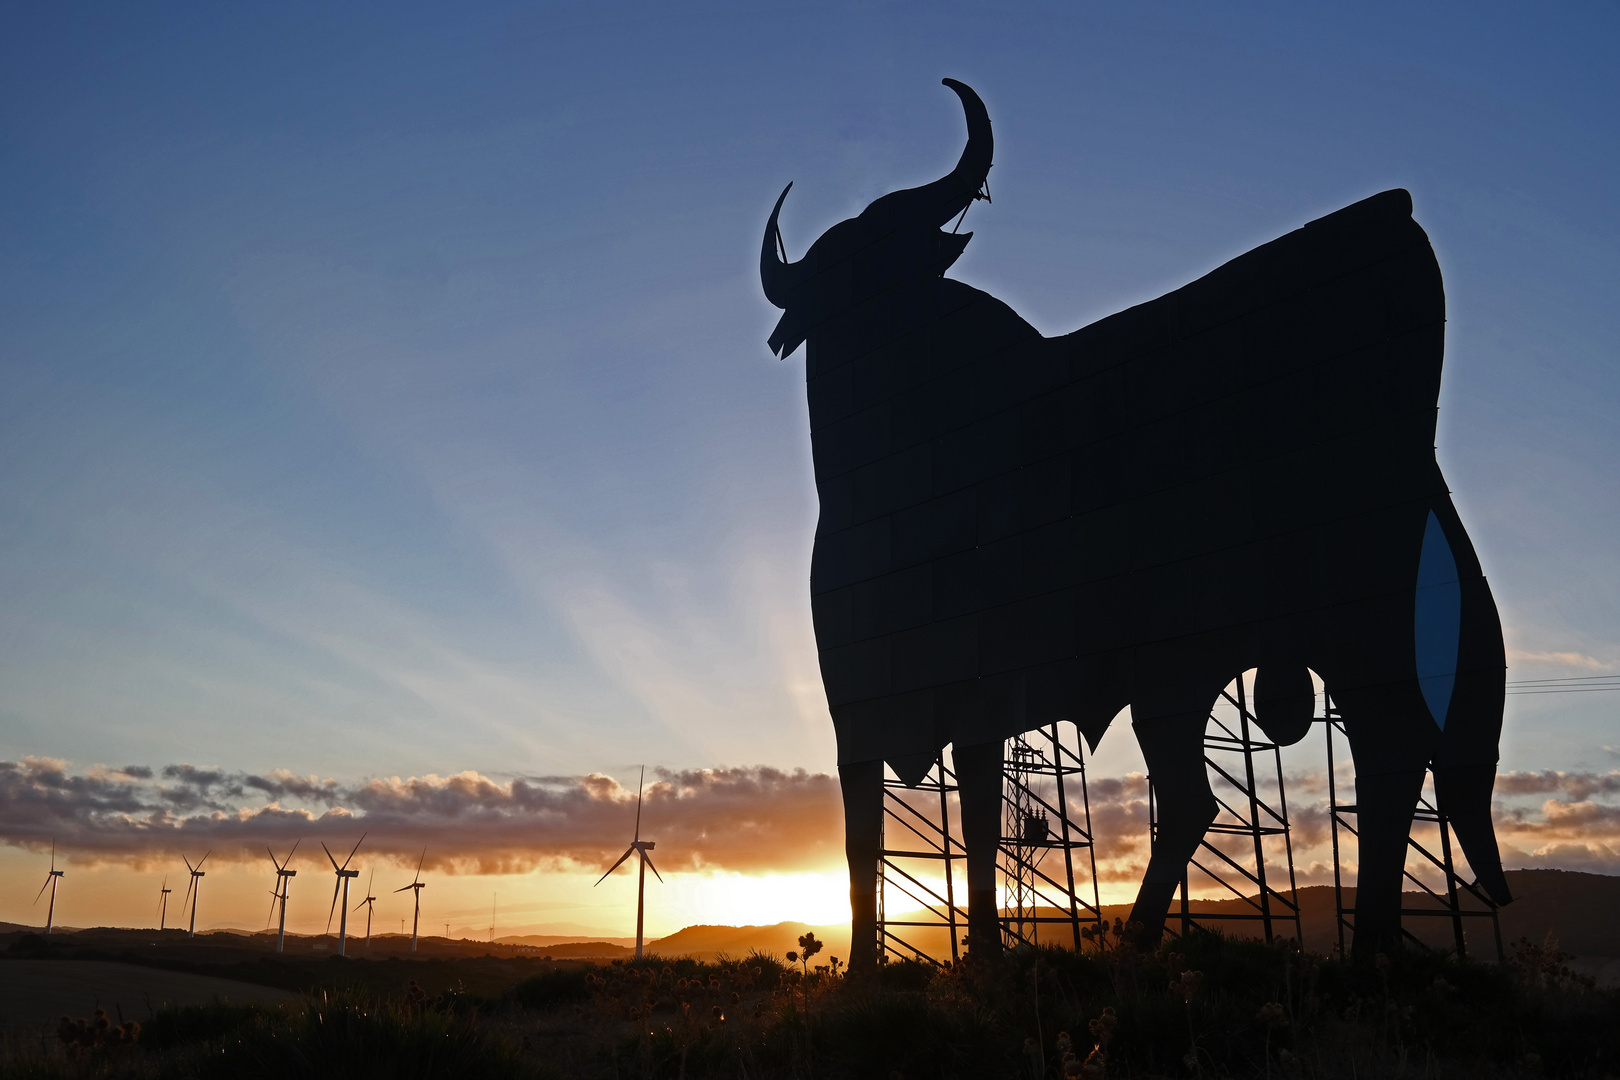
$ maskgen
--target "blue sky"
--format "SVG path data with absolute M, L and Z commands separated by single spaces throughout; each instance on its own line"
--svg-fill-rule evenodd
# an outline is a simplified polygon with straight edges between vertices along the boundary
M 882 193 L 937 177 L 956 161 L 964 130 L 946 74 L 978 89 L 996 125 L 995 202 L 968 215 L 976 238 L 951 274 L 1004 298 L 1046 333 L 1061 333 L 1176 287 L 1255 245 L 1380 189 L 1406 186 L 1442 260 L 1450 313 L 1439 454 L 1503 610 L 1516 678 L 1592 675 L 1620 669 L 1618 308 L 1620 11 L 1610 5 L 1208 5 L 614 4 L 430 7 L 391 5 L 12 5 L 0 34 L 0 755 L 158 766 L 174 762 L 352 778 L 475 771 L 494 777 L 758 764 L 826 770 L 834 760 L 809 623 L 806 581 L 815 510 L 799 357 L 775 362 L 763 344 L 777 315 L 760 295 L 755 264 L 763 221 L 784 182 L 795 181 L 782 221 L 790 254 Z M 1605 693 L 1510 698 L 1505 769 L 1610 769 L 1618 699 Z

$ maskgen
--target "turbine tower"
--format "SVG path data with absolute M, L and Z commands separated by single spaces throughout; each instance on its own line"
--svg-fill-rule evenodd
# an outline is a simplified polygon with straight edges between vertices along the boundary
M 365 944 L 368 951 L 370 946 L 371 928 L 372 918 L 376 897 L 371 894 L 374 877 L 374 868 L 368 880 L 367 897 L 356 905 L 354 911 L 363 906 L 367 908 L 367 917 Z
M 340 867 L 323 841 L 322 846 L 334 868 L 337 879 L 327 925 L 328 933 L 333 912 L 338 911 L 339 889 L 342 894 L 342 906 L 340 916 L 340 926 L 338 956 L 346 956 L 346 917 L 348 913 L 347 897 L 350 880 L 358 877 L 358 870 L 349 870 L 348 865 L 366 835 L 364 833 Z
M 292 856 L 301 840 L 294 844 L 285 860 L 278 861 L 271 850 L 267 846 L 267 853 L 276 869 L 276 886 L 272 893 L 271 913 L 274 914 L 277 902 L 280 901 L 280 916 L 276 950 L 278 954 L 284 952 L 285 919 L 289 880 L 298 872 L 288 868 Z
M 194 866 L 183 856 L 191 876 L 186 894 L 183 900 L 183 909 L 188 899 L 191 906 L 188 937 L 195 937 L 195 927 L 197 900 L 200 893 L 200 879 L 206 874 L 200 869 L 211 853 L 211 849 Z
M 394 890 L 395 894 L 409 889 L 413 891 L 414 906 L 413 911 L 411 949 L 413 953 L 417 951 L 419 917 L 420 911 L 420 889 L 424 887 L 426 883 L 420 880 L 420 874 L 425 857 L 425 847 L 424 847 L 416 875 L 412 883 L 399 889 Z
M 159 908 L 160 924 L 160 932 L 165 930 L 167 897 L 173 891 L 166 885 L 166 875 L 160 888 L 160 904 Z
M 663 879 L 652 863 L 648 853 L 655 848 L 655 842 L 639 840 L 639 833 L 645 770 L 643 765 L 641 772 L 641 779 L 638 783 L 638 798 L 635 830 L 633 842 L 622 856 L 596 884 L 598 885 L 616 870 L 633 853 L 639 856 L 637 918 L 635 960 L 643 959 L 645 878 L 646 869 L 651 868 L 661 884 Z
M 55 852 L 55 843 L 53 839 L 52 848 L 51 864 L 46 880 L 41 889 L 36 895 L 35 904 L 44 893 L 45 889 L 49 887 L 51 894 L 48 910 L 47 921 L 45 932 L 46 936 L 51 935 L 54 921 L 54 906 L 57 894 L 57 887 L 66 871 L 56 869 L 54 864 Z

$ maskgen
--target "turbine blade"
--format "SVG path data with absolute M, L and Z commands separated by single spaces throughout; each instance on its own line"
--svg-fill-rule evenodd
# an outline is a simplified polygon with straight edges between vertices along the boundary
M 34 902 L 36 905 L 45 890 L 50 884 L 54 875 L 48 873 L 46 881 L 37 895 Z
M 598 885 L 628 859 L 637 849 L 633 844 L 608 871 L 600 878 L 596 884 Z
M 346 869 L 357 851 L 358 848 L 365 838 L 366 833 L 363 833 L 361 837 L 356 843 L 350 854 L 343 864 L 343 868 Z
M 329 914 L 328 921 L 326 925 L 326 932 L 329 933 L 330 929 L 330 924 L 332 917 L 335 912 L 335 906 L 338 900 L 338 895 L 341 885 L 342 879 L 338 878 L 334 888 L 334 892 L 331 906 L 329 909 Z
M 265 927 L 267 930 L 274 916 L 276 901 L 280 898 L 279 893 L 275 891 L 271 891 L 272 900 L 266 920 Z
M 638 799 L 634 839 L 639 841 L 639 825 L 641 816 L 645 766 L 643 765 L 641 769 L 640 779 L 638 781 Z
M 201 870 L 200 869 L 203 864 L 206 860 L 211 854 L 211 849 L 202 857 L 197 865 L 197 869 Z
M 663 883 L 662 877 L 657 870 L 650 857 L 643 850 L 642 857 L 646 864 L 654 873 L 660 883 Z
M 283 864 L 277 861 L 271 849 L 267 845 L 267 853 L 271 859 L 273 864 L 278 872 L 283 868 Z
M 188 902 L 194 885 L 196 880 L 194 876 L 188 880 L 187 889 L 182 902 L 182 913 L 185 909 L 185 907 Z
M 407 890 L 413 888 L 414 882 L 413 883 L 392 891 L 395 893 L 402 892 Z
M 186 864 L 189 871 L 194 873 L 195 869 L 189 862 L 189 859 L 183 855 L 183 860 Z
M 331 853 L 323 841 L 321 845 L 328 857 L 335 870 L 341 870 Z
M 295 854 L 298 847 L 301 842 L 301 838 L 298 838 L 290 851 L 285 864 L 283 865 L 289 864 L 293 854 Z
M 420 874 L 422 866 L 425 861 L 425 845 L 422 854 L 419 860 L 419 866 L 413 881 L 420 880 Z

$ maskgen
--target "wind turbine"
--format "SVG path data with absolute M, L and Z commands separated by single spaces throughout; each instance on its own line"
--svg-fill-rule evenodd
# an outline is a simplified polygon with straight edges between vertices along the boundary
M 329 911 L 327 929 L 329 933 L 332 914 L 337 911 L 339 888 L 342 893 L 342 906 L 340 918 L 340 927 L 338 956 L 346 956 L 346 925 L 348 889 L 349 880 L 358 877 L 358 870 L 349 870 L 348 865 L 366 836 L 364 833 L 340 867 L 323 841 L 322 846 L 334 868 L 337 878 L 332 905 Z
M 267 846 L 267 853 L 276 869 L 276 888 L 271 892 L 272 898 L 271 913 L 274 914 L 277 901 L 280 900 L 280 917 L 276 951 L 281 954 L 284 950 L 285 919 L 289 880 L 298 872 L 287 868 L 300 840 L 294 844 L 285 860 L 277 861 L 272 851 Z
M 633 842 L 622 856 L 596 884 L 598 885 L 616 870 L 633 853 L 639 855 L 637 920 L 635 959 L 643 959 L 645 872 L 649 867 L 662 884 L 661 875 L 651 861 L 648 853 L 655 848 L 655 842 L 639 840 L 639 825 L 641 814 L 645 770 L 643 765 L 638 786 L 638 799 L 635 832 Z
M 364 905 L 367 909 L 366 940 L 365 938 L 366 947 L 369 951 L 370 942 L 372 917 L 376 896 L 370 895 L 374 878 L 374 868 L 368 880 L 367 897 L 356 905 L 354 910 L 358 910 Z
M 160 905 L 159 909 L 160 921 L 160 932 L 165 929 L 167 896 L 173 891 L 166 885 L 166 875 L 160 888 Z
M 194 866 L 183 856 L 191 876 L 183 903 L 183 911 L 186 900 L 190 901 L 191 907 L 188 937 L 195 937 L 195 921 L 197 902 L 200 891 L 200 879 L 206 874 L 200 869 L 211 853 L 211 849 Z
M 413 890 L 414 904 L 412 926 L 411 952 L 417 951 L 418 931 L 418 924 L 420 909 L 420 890 L 427 884 L 419 879 L 423 862 L 425 862 L 425 846 L 415 875 L 412 883 L 399 889 L 394 890 L 395 893 L 402 892 L 408 889 Z
M 46 935 L 51 935 L 54 919 L 54 906 L 57 893 L 57 887 L 66 871 L 56 869 L 54 864 L 55 850 L 55 843 L 53 839 L 52 849 L 51 866 L 45 882 L 36 897 L 35 904 L 44 893 L 46 886 L 50 888 L 51 896 L 48 909 L 47 924 L 45 930 Z

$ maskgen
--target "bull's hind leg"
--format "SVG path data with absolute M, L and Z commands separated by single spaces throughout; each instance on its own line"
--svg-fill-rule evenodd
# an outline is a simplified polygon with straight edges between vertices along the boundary
M 954 748 L 953 757 L 960 800 L 963 841 L 967 856 L 969 952 L 981 957 L 1001 952 L 1001 936 L 997 882 L 997 855 L 999 850 L 1003 803 L 1003 773 L 1004 743 L 996 742 Z
M 877 941 L 877 867 L 881 842 L 883 803 L 883 761 L 874 760 L 839 765 L 839 770 L 845 814 L 845 846 L 849 873 L 852 916 L 849 967 L 852 972 L 875 966 Z
M 1424 783 L 1428 761 L 1437 743 L 1438 729 L 1416 681 L 1408 676 L 1375 680 L 1366 677 L 1359 684 L 1350 680 L 1332 690 L 1349 738 L 1355 768 L 1357 861 L 1353 955 L 1363 959 L 1401 947 L 1402 883 L 1414 811 Z
M 1157 835 L 1153 843 L 1151 857 L 1129 921 L 1141 925 L 1141 942 L 1151 946 L 1162 934 L 1168 908 L 1190 862 L 1218 810 L 1208 779 L 1202 742 L 1209 715 L 1208 706 L 1194 711 L 1184 711 L 1132 720 L 1153 786 L 1157 815 Z

